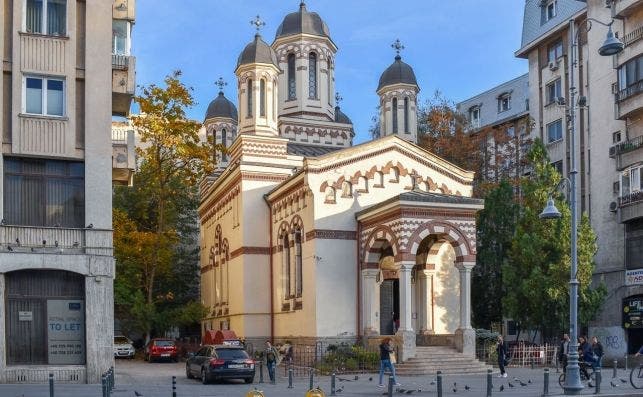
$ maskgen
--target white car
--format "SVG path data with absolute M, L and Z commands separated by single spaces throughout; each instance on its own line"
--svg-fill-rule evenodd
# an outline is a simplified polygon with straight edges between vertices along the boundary
M 131 340 L 124 336 L 114 336 L 114 357 L 116 358 L 121 357 L 126 358 L 133 359 L 135 354 L 135 350 L 132 344 Z

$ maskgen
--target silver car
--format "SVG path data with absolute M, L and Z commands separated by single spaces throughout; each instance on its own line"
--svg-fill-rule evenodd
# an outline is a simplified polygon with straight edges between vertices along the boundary
M 131 340 L 124 336 L 114 336 L 114 358 L 120 358 L 118 357 L 133 359 L 135 354 L 135 350 L 132 344 Z

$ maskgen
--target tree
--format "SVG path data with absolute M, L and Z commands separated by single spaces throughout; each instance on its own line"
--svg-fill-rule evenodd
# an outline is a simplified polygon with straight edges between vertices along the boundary
M 377 139 L 381 137 L 380 123 L 379 116 L 380 107 L 379 104 L 376 108 L 376 114 L 371 117 L 371 125 L 369 128 L 369 134 L 372 140 L 373 139 Z
M 211 161 L 213 151 L 223 149 L 211 140 L 201 141 L 198 134 L 200 123 L 186 118 L 186 110 L 194 105 L 192 90 L 180 82 L 180 72 L 176 71 L 165 78 L 164 88 L 153 84 L 142 88 L 142 95 L 135 97 L 142 115 L 132 118 L 132 123 L 139 136 L 141 145 L 137 150 L 141 166 L 135 178 L 135 186 L 131 189 L 116 189 L 114 203 L 121 212 L 115 211 L 114 223 L 117 275 L 115 283 L 117 312 L 124 309 L 132 316 L 131 321 L 149 337 L 154 326 L 167 327 L 168 313 L 176 296 L 174 292 L 179 275 L 175 272 L 175 267 L 185 259 L 185 250 L 192 246 L 191 264 L 198 267 L 198 256 L 194 255 L 194 250 L 198 248 L 188 235 L 184 214 L 188 213 L 195 217 L 187 221 L 196 223 L 195 210 L 198 202 L 196 188 L 197 182 L 212 171 L 214 165 Z M 125 308 L 131 303 L 131 311 Z M 158 310 L 161 305 L 165 310 Z
M 502 265 L 503 282 L 506 287 L 506 294 L 503 303 L 505 314 L 517 321 L 522 329 L 538 329 L 547 338 L 562 330 L 568 329 L 569 297 L 571 212 L 564 200 L 564 194 L 555 192 L 556 207 L 561 211 L 562 217 L 556 220 L 541 220 L 538 216 L 544 207 L 549 194 L 555 188 L 561 177 L 550 163 L 544 145 L 538 140 L 533 143 L 528 156 L 533 171 L 531 177 L 522 178 L 523 204 L 507 262 Z M 595 235 L 590 225 L 587 215 L 583 213 L 578 228 L 578 246 L 579 316 L 581 323 L 590 321 L 596 314 L 606 294 L 604 284 L 591 289 L 591 278 L 594 268 L 593 259 L 597 249 Z
M 502 299 L 505 291 L 502 280 L 502 267 L 511 248 L 512 240 L 515 230 L 518 212 L 518 207 L 514 199 L 513 185 L 506 180 L 502 180 L 499 185 L 489 191 L 485 198 L 485 208 L 477 214 L 477 242 L 478 246 L 475 266 L 472 273 L 472 304 L 473 322 L 476 328 L 490 329 L 492 323 L 502 321 L 503 317 Z

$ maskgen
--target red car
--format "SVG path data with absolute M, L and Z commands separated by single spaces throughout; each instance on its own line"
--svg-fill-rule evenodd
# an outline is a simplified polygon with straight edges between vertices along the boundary
M 144 357 L 146 361 L 152 362 L 155 360 L 159 360 L 164 359 L 171 360 L 175 362 L 178 361 L 178 357 L 177 348 L 174 340 L 162 338 L 154 338 L 146 345 L 145 350 L 145 355 Z

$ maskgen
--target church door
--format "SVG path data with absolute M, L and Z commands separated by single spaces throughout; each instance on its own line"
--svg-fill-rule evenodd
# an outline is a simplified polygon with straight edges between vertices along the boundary
M 382 282 L 380 286 L 380 335 L 394 335 L 394 321 L 399 319 L 399 279 L 390 279 Z

